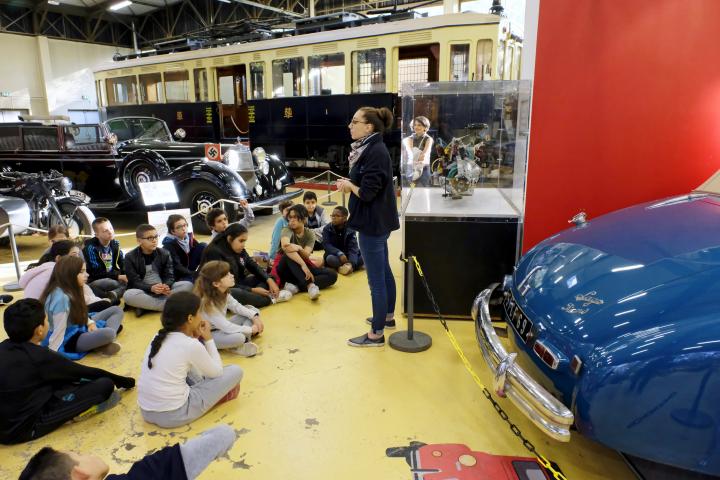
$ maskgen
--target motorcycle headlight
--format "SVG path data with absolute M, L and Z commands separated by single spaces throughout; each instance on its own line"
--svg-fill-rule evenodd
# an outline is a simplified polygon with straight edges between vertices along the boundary
M 257 195 L 262 195 L 263 191 L 263 189 L 261 185 L 259 184 L 257 184 L 254 189 Z
M 261 169 L 263 174 L 264 175 L 268 175 L 270 171 L 270 166 L 269 162 L 265 161 L 262 165 Z
M 282 188 L 282 182 L 281 180 L 277 180 L 275 183 L 275 186 L 277 190 L 281 190 Z
M 68 192 L 72 189 L 73 185 L 72 181 L 67 177 L 63 177 L 60 181 L 60 186 L 63 192 Z
M 228 150 L 224 155 L 224 163 L 234 170 L 238 170 L 240 161 L 240 156 L 236 150 Z

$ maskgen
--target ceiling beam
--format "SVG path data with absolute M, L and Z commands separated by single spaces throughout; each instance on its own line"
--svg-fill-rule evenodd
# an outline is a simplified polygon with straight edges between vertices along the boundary
M 298 18 L 306 18 L 305 15 L 274 7 L 260 3 L 250 0 L 234 0 L 234 2 L 255 7 L 258 8 L 267 10 L 287 16 Z

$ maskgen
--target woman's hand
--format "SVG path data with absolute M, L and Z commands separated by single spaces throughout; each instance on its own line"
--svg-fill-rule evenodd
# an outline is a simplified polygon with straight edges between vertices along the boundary
M 343 179 L 345 178 L 336 180 L 336 187 L 338 191 L 346 193 L 350 193 L 352 190 L 353 183 L 348 179 Z

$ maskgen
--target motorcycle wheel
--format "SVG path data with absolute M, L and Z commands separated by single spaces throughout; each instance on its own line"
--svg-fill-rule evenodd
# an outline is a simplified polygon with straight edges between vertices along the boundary
M 91 210 L 85 206 L 77 206 L 71 202 L 59 202 L 58 208 L 63 216 L 63 219 L 58 218 L 54 212 L 50 213 L 49 226 L 59 225 L 65 223 L 68 227 L 70 237 L 73 238 L 82 235 L 92 235 L 92 223 L 95 217 Z

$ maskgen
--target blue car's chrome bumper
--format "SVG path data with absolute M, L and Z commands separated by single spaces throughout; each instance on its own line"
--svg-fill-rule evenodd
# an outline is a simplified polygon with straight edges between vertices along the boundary
M 566 442 L 570 440 L 570 427 L 574 421 L 574 416 L 570 410 L 533 379 L 518 365 L 514 363 L 516 353 L 508 354 L 493 327 L 489 311 L 489 301 L 495 286 L 482 291 L 473 302 L 471 315 L 475 322 L 476 335 L 482 354 L 491 370 L 494 377 L 494 389 L 498 395 L 509 398 L 515 406 L 546 434 L 559 441 Z

